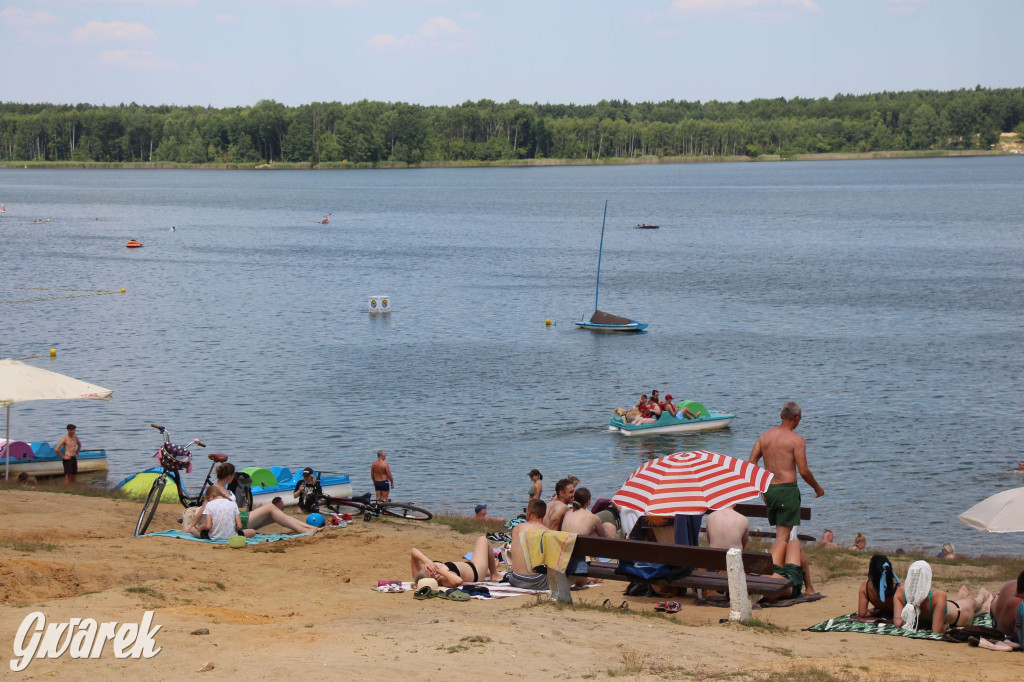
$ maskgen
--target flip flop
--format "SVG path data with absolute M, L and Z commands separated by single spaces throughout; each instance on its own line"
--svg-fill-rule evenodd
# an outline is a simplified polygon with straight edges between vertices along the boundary
M 414 595 L 414 599 L 427 599 L 432 598 L 438 596 L 438 591 L 433 589 L 428 586 L 423 586 L 416 591 Z
M 624 600 L 623 601 L 619 606 L 618 608 L 622 610 L 629 610 L 630 608 L 628 601 Z
M 678 613 L 681 609 L 681 604 L 676 601 L 671 601 L 666 603 L 664 611 L 667 613 Z
M 457 589 L 452 589 L 445 592 L 439 593 L 441 597 L 454 601 L 469 601 L 472 597 L 464 591 Z
M 601 605 L 602 608 L 613 608 L 613 605 L 610 599 L 605 599 Z
M 661 602 L 655 605 L 654 610 L 656 611 L 666 611 L 668 607 L 669 602 Z

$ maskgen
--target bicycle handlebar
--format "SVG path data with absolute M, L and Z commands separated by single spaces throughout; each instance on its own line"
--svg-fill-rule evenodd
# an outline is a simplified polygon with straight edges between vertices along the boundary
M 197 439 L 194 439 L 194 444 L 204 448 L 206 447 L 206 445 Z
M 159 425 L 151 423 L 150 425 L 151 427 L 156 429 L 161 433 L 165 432 L 165 428 Z

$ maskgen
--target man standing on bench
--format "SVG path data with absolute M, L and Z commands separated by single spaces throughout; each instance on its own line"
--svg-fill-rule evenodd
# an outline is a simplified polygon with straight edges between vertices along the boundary
M 797 472 L 814 490 L 818 498 L 824 495 L 824 490 L 816 481 L 807 464 L 805 439 L 794 432 L 801 419 L 801 407 L 797 402 L 789 401 L 784 404 L 780 413 L 781 424 L 764 432 L 754 444 L 749 460 L 756 465 L 763 456 L 765 468 L 773 474 L 773 481 L 763 496 L 767 508 L 768 522 L 776 528 L 776 539 L 771 551 L 774 556 L 776 547 L 780 547 L 784 556 L 793 527 L 800 525 L 801 499 L 796 476 Z

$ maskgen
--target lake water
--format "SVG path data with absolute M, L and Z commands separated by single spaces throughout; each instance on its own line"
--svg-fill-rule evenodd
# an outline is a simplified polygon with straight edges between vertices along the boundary
M 759 432 L 778 423 L 778 408 L 789 398 L 802 403 L 810 466 L 828 494 L 809 503 L 815 516 L 804 532 L 833 528 L 842 544 L 863 531 L 871 547 L 936 549 L 949 540 L 962 552 L 1024 554 L 1024 536 L 979 534 L 955 516 L 994 492 L 1024 485 L 1016 469 L 1024 433 L 1021 356 L 1024 283 L 1024 161 L 1000 158 L 548 168 L 305 172 L 0 170 L 0 255 L 0 357 L 44 356 L 28 362 L 115 389 L 112 402 L 29 402 L 12 407 L 12 438 L 57 442 L 67 421 L 78 423 L 83 445 L 109 451 L 111 484 L 154 463 L 150 456 L 160 441 L 150 422 L 166 425 L 178 442 L 198 437 L 240 465 L 308 466 L 350 474 L 357 492 L 366 491 L 375 450 L 386 448 L 398 483 L 393 498 L 466 514 L 483 501 L 493 516 L 510 516 L 524 506 L 531 467 L 544 471 L 546 492 L 564 475 L 577 474 L 596 497 L 610 497 L 639 463 L 675 451 L 707 449 L 746 458 Z M 703 434 L 629 438 L 605 430 L 613 409 L 654 388 L 739 414 L 731 429 Z M 608 208 L 599 307 L 649 323 L 645 335 L 602 335 L 579 330 L 571 323 L 592 311 L 603 202 Z M 391 296 L 393 314 L 371 317 L 366 301 L 379 293 Z M 146 243 L 142 249 L 125 249 L 130 237 Z M 634 230 L 642 222 L 660 224 L 660 230 Z

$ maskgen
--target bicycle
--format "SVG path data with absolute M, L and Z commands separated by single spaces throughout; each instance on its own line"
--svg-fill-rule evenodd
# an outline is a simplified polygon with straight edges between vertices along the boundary
M 184 508 L 199 507 L 204 503 L 207 488 L 212 485 L 211 475 L 215 466 L 228 460 L 228 455 L 220 453 L 213 453 L 207 456 L 212 461 L 203 484 L 198 493 L 193 497 L 186 492 L 181 479 L 181 471 L 190 467 L 193 455 L 189 448 L 194 446 L 206 447 L 204 443 L 196 439 L 182 447 L 172 443 L 167 429 L 154 423 L 150 425 L 162 434 L 164 443 L 154 456 L 158 457 L 162 471 L 154 481 L 148 494 L 142 511 L 136 524 L 135 536 L 145 534 L 154 516 L 168 481 L 173 481 L 180 501 Z M 244 473 L 238 475 L 233 483 L 236 487 L 236 499 L 251 508 L 251 478 L 247 486 L 245 480 L 250 477 Z
M 311 504 L 303 505 L 300 499 L 300 507 L 315 512 L 320 512 L 322 507 L 335 514 L 348 513 L 345 509 L 355 510 L 355 515 L 362 515 L 364 521 L 369 521 L 374 517 L 386 516 L 411 520 L 426 521 L 433 518 L 433 514 L 429 511 L 420 507 L 406 503 L 392 502 L 379 503 L 371 500 L 371 492 L 355 497 L 335 497 L 326 495 L 323 491 L 320 482 L 322 472 L 317 472 L 315 488 L 309 496 Z

